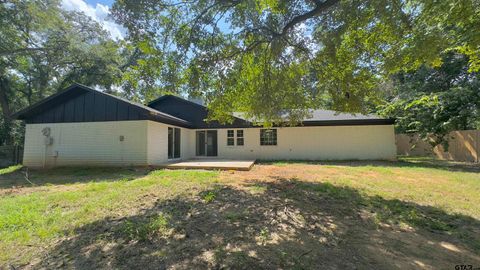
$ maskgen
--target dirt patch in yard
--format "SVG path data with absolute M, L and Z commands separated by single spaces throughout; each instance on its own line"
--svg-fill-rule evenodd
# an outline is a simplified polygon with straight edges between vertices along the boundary
M 364 171 L 345 174 L 341 167 L 308 165 L 283 166 L 271 165 L 257 165 L 250 172 L 223 172 L 219 182 L 206 191 L 194 192 L 192 196 L 180 196 L 164 201 L 151 196 L 142 197 L 150 206 L 129 217 L 119 218 L 115 217 L 107 218 L 85 225 L 75 230 L 74 236 L 61 240 L 40 259 L 24 268 L 67 268 L 90 269 L 100 268 L 143 269 L 412 269 L 454 269 L 456 264 L 473 264 L 475 268 L 480 266 L 480 220 L 465 215 L 448 213 L 438 208 L 406 201 L 369 195 L 354 188 L 330 182 L 332 174 L 344 174 L 353 179 L 357 177 L 383 177 L 381 173 Z

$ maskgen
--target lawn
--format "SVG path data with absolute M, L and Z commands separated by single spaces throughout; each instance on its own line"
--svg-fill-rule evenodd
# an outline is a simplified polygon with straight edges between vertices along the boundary
M 20 166 L 0 170 L 0 267 L 29 268 L 124 268 L 163 269 L 227 268 L 308 269 L 312 268 L 375 269 L 454 269 L 456 264 L 469 264 L 480 268 L 480 170 L 477 166 L 421 159 L 403 159 L 397 162 L 263 162 L 247 172 L 231 172 L 170 170 L 93 168 L 63 168 L 41 171 L 28 171 Z

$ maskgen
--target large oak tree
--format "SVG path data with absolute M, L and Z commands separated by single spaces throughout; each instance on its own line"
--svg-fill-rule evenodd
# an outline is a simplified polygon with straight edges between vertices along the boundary
M 164 91 L 187 91 L 192 95 L 201 95 L 208 100 L 211 111 L 210 117 L 221 120 L 228 120 L 232 112 L 240 111 L 251 117 L 270 123 L 279 121 L 282 116 L 289 115 L 294 122 L 308 114 L 308 109 L 323 106 L 327 103 L 335 110 L 358 112 L 366 110 L 368 104 L 375 104 L 382 90 L 379 86 L 393 74 L 416 69 L 423 65 L 435 67 L 441 65 L 441 54 L 452 50 L 467 55 L 469 71 L 479 70 L 480 26 L 480 5 L 478 0 L 294 0 L 290 1 L 254 0 L 117 0 L 113 7 L 113 16 L 129 30 L 129 40 L 145 55 L 128 77 L 140 89 L 144 89 L 142 98 L 149 99 L 148 93 L 160 89 Z

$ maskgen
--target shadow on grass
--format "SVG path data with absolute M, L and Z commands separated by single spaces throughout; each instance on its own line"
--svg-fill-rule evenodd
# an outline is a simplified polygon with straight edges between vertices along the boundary
M 222 268 L 233 269 L 323 269 L 386 269 L 451 268 L 460 263 L 480 265 L 480 222 L 470 217 L 462 215 L 450 215 L 439 209 L 401 201 L 365 196 L 354 189 L 329 184 L 305 182 L 294 179 L 278 179 L 274 182 L 249 182 L 240 188 L 219 185 L 210 190 L 196 193 L 191 197 L 179 197 L 165 201 L 157 201 L 153 207 L 139 210 L 138 214 L 128 217 L 103 219 L 76 229 L 73 236 L 65 239 L 49 250 L 44 260 L 32 267 L 92 269 L 100 268 L 141 269 L 218 269 Z
M 146 175 L 150 170 L 147 168 L 116 168 L 112 167 L 108 168 L 98 167 L 62 167 L 50 169 L 35 170 L 24 167 L 18 166 L 13 169 L 0 175 L 0 189 L 6 189 L 16 187 L 26 187 L 50 185 L 60 185 L 87 182 L 112 181 L 123 180 L 131 180 Z
M 368 160 L 364 161 L 360 160 L 342 161 L 320 161 L 298 160 L 282 160 L 284 161 L 262 160 L 256 162 L 259 164 L 273 165 L 294 164 L 299 163 L 317 165 L 326 165 L 347 166 L 356 167 L 369 166 L 382 167 L 415 168 L 428 168 L 452 171 L 467 172 L 480 173 L 480 165 L 472 163 L 454 162 L 434 159 L 432 158 L 410 158 L 400 157 L 398 161 L 370 161 Z

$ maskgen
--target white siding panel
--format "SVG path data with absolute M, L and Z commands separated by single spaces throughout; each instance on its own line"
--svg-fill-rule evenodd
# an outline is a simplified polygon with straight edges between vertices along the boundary
M 24 165 L 32 167 L 42 167 L 78 165 L 97 166 L 147 165 L 147 121 L 112 121 L 110 122 L 89 122 L 65 123 L 27 124 L 26 127 L 24 157 Z M 44 144 L 45 137 L 40 133 L 44 127 L 50 127 L 53 140 L 53 144 L 48 146 Z M 124 136 L 124 141 L 120 141 L 120 136 Z
M 261 159 L 268 160 L 277 159 L 292 160 L 294 159 L 305 160 L 390 160 L 395 159 L 395 138 L 393 125 L 374 125 L 370 126 L 335 126 L 313 127 L 286 127 L 277 129 L 277 146 L 260 146 L 260 128 L 248 128 L 244 129 L 244 146 L 227 146 L 227 129 L 218 129 L 218 157 L 223 158 Z M 195 137 L 191 135 L 191 140 L 195 143 Z

